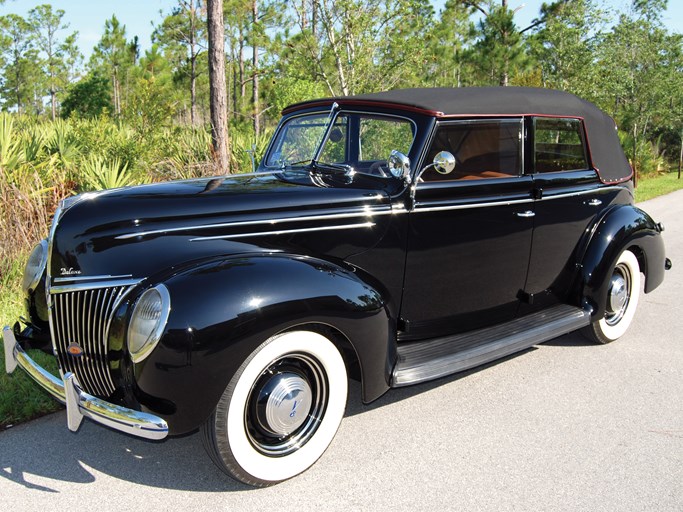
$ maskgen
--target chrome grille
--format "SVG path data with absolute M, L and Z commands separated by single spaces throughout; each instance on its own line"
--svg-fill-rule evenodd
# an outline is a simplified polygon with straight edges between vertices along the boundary
M 127 285 L 102 287 L 91 289 L 51 289 L 52 299 L 51 318 L 54 341 L 62 371 L 74 373 L 85 391 L 96 396 L 109 397 L 115 389 L 108 363 L 108 351 L 107 342 L 109 327 L 115 310 L 133 286 Z M 73 343 L 77 343 L 82 351 L 82 355 L 78 356 L 71 355 L 67 349 Z

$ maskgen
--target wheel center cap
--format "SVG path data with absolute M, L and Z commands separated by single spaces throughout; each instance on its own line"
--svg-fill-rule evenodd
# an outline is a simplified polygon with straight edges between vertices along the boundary
M 274 434 L 281 436 L 290 434 L 298 429 L 307 418 L 311 407 L 311 390 L 307 381 L 295 373 L 284 373 L 273 376 L 262 391 L 261 395 L 268 394 L 265 410 L 266 428 Z
M 627 300 L 627 292 L 626 283 L 623 277 L 619 275 L 616 275 L 612 277 L 610 290 L 609 305 L 612 312 L 618 312 L 623 308 Z

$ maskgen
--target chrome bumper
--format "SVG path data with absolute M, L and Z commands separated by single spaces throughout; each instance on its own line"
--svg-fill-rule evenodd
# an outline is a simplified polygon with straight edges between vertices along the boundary
M 164 439 L 168 434 L 168 426 L 164 420 L 151 414 L 133 410 L 109 403 L 87 393 L 82 390 L 74 374 L 69 372 L 64 377 L 63 381 L 49 373 L 34 361 L 17 342 L 13 330 L 9 327 L 4 327 L 3 333 L 6 373 L 12 373 L 18 365 L 31 377 L 57 400 L 66 405 L 68 428 L 72 431 L 77 431 L 84 417 L 109 427 L 135 436 L 153 440 Z

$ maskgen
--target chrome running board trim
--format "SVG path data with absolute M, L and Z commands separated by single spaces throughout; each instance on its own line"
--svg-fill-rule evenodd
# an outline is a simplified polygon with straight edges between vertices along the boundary
M 548 309 L 492 327 L 470 332 L 423 341 L 406 343 L 398 346 L 398 362 L 393 372 L 392 387 L 400 387 L 435 379 L 472 368 L 512 354 L 586 326 L 590 324 L 590 312 L 569 305 L 559 305 Z

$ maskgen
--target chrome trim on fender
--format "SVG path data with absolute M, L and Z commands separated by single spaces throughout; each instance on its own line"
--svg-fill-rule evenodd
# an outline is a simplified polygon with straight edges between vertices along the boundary
M 288 222 L 300 222 L 324 220 L 330 220 L 361 217 L 369 217 L 383 215 L 389 215 L 394 213 L 390 207 L 383 207 L 379 208 L 366 205 L 364 210 L 358 212 L 339 214 L 325 214 L 296 217 L 286 217 L 260 220 L 238 221 L 217 224 L 199 225 L 153 230 L 136 233 L 129 233 L 117 236 L 116 239 L 128 239 L 159 234 L 165 234 L 187 231 L 228 228 L 261 225 L 275 225 Z
M 6 357 L 6 372 L 11 373 L 18 365 L 42 387 L 56 399 L 67 406 L 67 425 L 71 431 L 77 431 L 84 416 L 93 421 L 128 434 L 147 439 L 156 440 L 164 439 L 168 434 L 168 426 L 165 420 L 151 414 L 130 409 L 106 402 L 83 391 L 73 373 L 67 373 L 63 381 L 49 373 L 34 361 L 17 342 L 12 328 L 6 327 L 3 330 L 3 340 Z
M 295 229 L 275 231 L 244 233 L 238 234 L 220 235 L 208 237 L 201 237 L 190 239 L 191 242 L 200 241 L 204 241 L 241 238 L 259 236 L 277 235 L 303 233 L 311 232 L 326 231 L 349 229 L 369 228 L 377 225 L 373 222 L 365 222 L 366 223 L 320 227 Z
M 132 274 L 126 274 L 124 275 L 99 275 L 87 276 L 65 277 L 58 277 L 54 279 L 54 283 L 71 282 L 91 281 L 102 280 L 123 279 L 132 278 Z
M 55 294 L 78 291 L 116 287 L 131 287 L 140 283 L 143 279 L 114 279 L 110 280 L 85 282 L 79 282 L 71 284 L 60 284 L 51 286 L 50 291 L 50 295 Z

